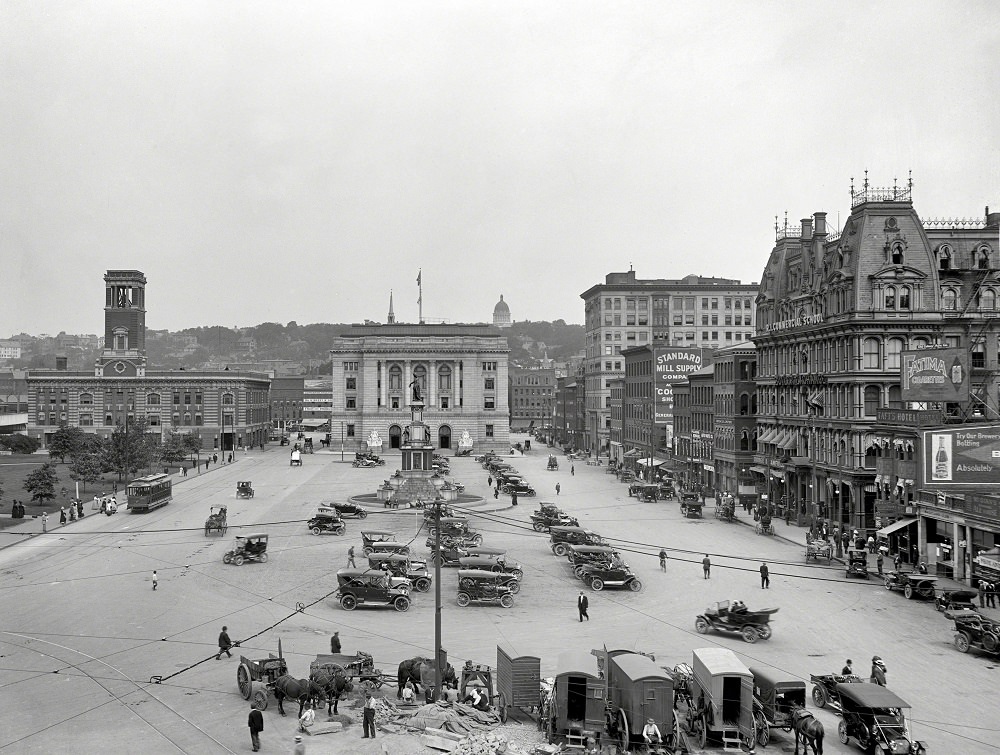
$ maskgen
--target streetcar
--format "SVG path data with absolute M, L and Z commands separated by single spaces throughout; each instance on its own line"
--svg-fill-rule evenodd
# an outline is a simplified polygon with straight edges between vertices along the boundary
M 169 503 L 172 499 L 172 484 L 169 474 L 154 474 L 132 480 L 127 487 L 127 508 L 134 513 L 140 512 L 144 513 Z

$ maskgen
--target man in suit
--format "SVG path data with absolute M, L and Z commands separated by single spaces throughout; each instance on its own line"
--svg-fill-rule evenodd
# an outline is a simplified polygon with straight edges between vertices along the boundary
M 248 721 L 253 751 L 259 751 L 260 747 L 260 741 L 259 734 L 263 731 L 264 727 L 262 713 L 253 705 L 251 705 Z
M 587 596 L 581 590 L 578 597 L 579 622 L 582 622 L 585 618 L 589 621 L 588 609 L 589 603 Z

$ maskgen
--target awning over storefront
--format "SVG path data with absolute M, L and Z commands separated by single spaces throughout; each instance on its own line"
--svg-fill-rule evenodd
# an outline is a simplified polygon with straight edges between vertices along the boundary
M 786 430 L 776 442 L 779 447 L 787 449 L 793 447 L 795 442 L 795 431 L 791 430 Z
M 760 443 L 773 443 L 776 439 L 778 435 L 777 429 L 772 427 L 768 427 L 765 431 L 762 437 L 757 441 Z
M 626 457 L 635 457 L 639 455 L 639 451 L 636 449 L 632 449 L 624 453 L 625 458 Z
M 915 518 L 906 518 L 897 521 L 880 529 L 876 532 L 876 536 L 886 536 L 906 527 L 917 521 Z
M 652 460 L 652 466 L 657 467 L 663 464 L 667 463 L 668 459 L 664 459 L 654 456 Z M 636 463 L 640 466 L 646 466 L 650 464 L 650 461 L 649 456 L 637 459 Z
M 766 476 L 768 472 L 766 468 L 762 466 L 757 466 L 755 465 L 750 467 L 750 471 L 762 475 Z
M 328 420 L 322 419 L 303 419 L 300 424 L 305 428 L 309 428 L 313 429 L 318 428 L 328 423 Z

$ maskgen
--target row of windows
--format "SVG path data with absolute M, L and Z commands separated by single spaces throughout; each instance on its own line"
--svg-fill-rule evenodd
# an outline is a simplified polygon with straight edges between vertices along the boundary
M 173 393 L 172 398 L 173 405 L 200 405 L 204 402 L 201 393 Z M 157 393 L 150 393 L 145 396 L 146 406 L 160 406 L 163 398 Z M 80 393 L 78 402 L 83 406 L 90 406 L 94 404 L 94 393 Z M 222 405 L 233 405 L 236 397 L 231 393 L 223 393 L 222 398 Z M 106 403 L 113 403 L 112 399 L 114 395 L 122 396 L 126 394 L 120 389 L 115 393 L 108 391 L 105 397 Z M 49 395 L 48 403 L 52 404 L 56 403 L 56 394 L 53 393 Z M 39 403 L 46 403 L 44 394 L 39 394 Z M 133 400 L 134 394 L 130 390 L 128 394 L 129 402 Z M 64 395 L 59 401 L 63 404 L 67 403 L 67 399 Z

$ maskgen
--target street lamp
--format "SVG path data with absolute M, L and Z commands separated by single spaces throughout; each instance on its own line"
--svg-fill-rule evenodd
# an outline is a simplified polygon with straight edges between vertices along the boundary
M 435 490 L 434 508 L 435 528 L 435 543 L 434 576 L 435 594 L 434 635 L 434 700 L 438 699 L 440 693 L 442 668 L 441 657 L 442 648 L 441 611 L 441 528 L 440 524 L 442 499 L 440 492 L 445 484 L 445 479 L 436 472 L 429 479 Z

